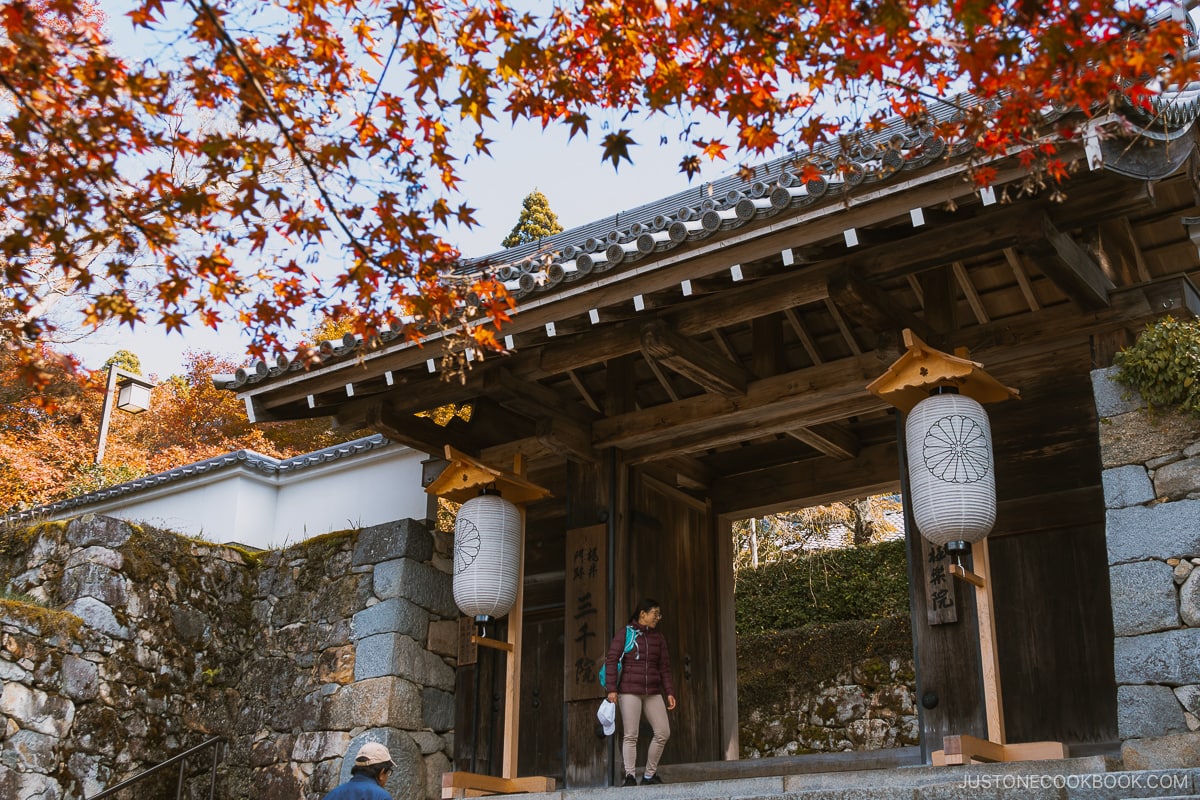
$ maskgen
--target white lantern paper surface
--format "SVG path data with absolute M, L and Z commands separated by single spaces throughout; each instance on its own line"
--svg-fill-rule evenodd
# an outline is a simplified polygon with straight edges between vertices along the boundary
M 512 503 L 495 494 L 484 494 L 468 500 L 460 508 L 455 522 L 453 589 L 455 603 L 464 614 L 474 617 L 498 618 L 507 615 L 516 599 L 522 554 L 520 510 Z
M 906 421 L 907 455 L 914 519 L 921 533 L 931 542 L 942 546 L 956 541 L 977 542 L 987 536 L 995 523 L 996 507 L 992 441 L 988 418 L 981 404 L 973 399 L 957 394 L 937 394 L 924 399 L 913 408 Z

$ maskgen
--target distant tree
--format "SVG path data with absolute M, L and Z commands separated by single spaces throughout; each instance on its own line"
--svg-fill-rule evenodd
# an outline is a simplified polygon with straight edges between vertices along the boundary
M 880 541 L 901 530 L 897 520 L 903 508 L 898 495 L 879 495 L 781 513 L 754 520 L 741 520 L 734 524 L 734 569 L 752 568 L 800 556 L 805 552 L 817 549 L 856 547 Z
M 535 188 L 522 200 L 522 210 L 515 226 L 502 242 L 502 246 L 506 248 L 514 247 L 521 244 L 538 241 L 563 231 L 563 229 L 544 194 Z
M 108 360 L 104 362 L 103 369 L 105 370 L 114 365 L 120 368 L 138 375 L 142 374 L 140 359 L 136 354 L 128 350 L 122 349 L 115 352 Z

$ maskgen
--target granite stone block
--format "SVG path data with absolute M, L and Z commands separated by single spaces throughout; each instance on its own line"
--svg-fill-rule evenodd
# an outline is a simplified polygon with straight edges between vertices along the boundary
M 401 597 L 393 597 L 376 604 L 354 614 L 352 621 L 353 636 L 360 639 L 380 633 L 391 632 L 404 634 L 422 642 L 426 637 L 429 624 L 429 613 L 423 608 Z
M 1157 685 L 1122 685 L 1117 687 L 1118 735 L 1123 740 L 1158 736 L 1187 730 L 1182 707 L 1170 687 Z
M 407 519 L 369 527 L 360 531 L 355 546 L 352 565 L 359 566 L 375 564 L 394 559 L 407 558 L 420 562 L 427 562 L 433 555 L 433 539 L 425 524 L 411 519 Z
M 1114 631 L 1115 636 L 1131 636 L 1180 627 L 1180 617 L 1177 609 L 1174 576 L 1174 570 L 1163 561 L 1149 560 L 1116 565 L 1110 568 L 1110 586 Z
M 1114 660 L 1115 676 L 1117 684 L 1146 684 L 1155 683 L 1181 685 L 1200 683 L 1200 628 L 1184 628 L 1130 637 L 1118 637 L 1114 644 Z
M 458 617 L 458 610 L 454 602 L 451 576 L 431 566 L 408 559 L 398 559 L 377 564 L 374 573 L 374 592 L 381 600 L 400 596 L 441 617 Z
M 1156 558 L 1162 559 L 1200 555 L 1200 500 L 1182 500 L 1153 506 L 1136 506 L 1106 511 L 1108 563 L 1113 564 Z
M 1113 367 L 1093 370 L 1090 374 L 1097 412 L 1100 417 L 1110 417 L 1136 410 L 1146 405 L 1138 392 L 1117 381 L 1119 367 Z
M 1154 487 L 1150 480 L 1145 468 L 1139 465 L 1126 465 L 1105 470 L 1102 474 L 1102 481 L 1106 508 L 1113 509 L 1143 504 L 1155 499 Z

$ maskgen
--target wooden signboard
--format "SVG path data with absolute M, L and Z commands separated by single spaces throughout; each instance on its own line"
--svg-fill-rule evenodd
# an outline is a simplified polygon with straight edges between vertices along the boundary
M 478 647 L 473 638 L 476 631 L 476 625 L 473 619 L 462 615 L 458 621 L 458 666 L 467 666 L 476 664 Z
M 924 573 L 928 624 L 935 625 L 957 622 L 957 601 L 955 583 L 950 572 L 952 561 L 944 547 L 930 542 L 922 536 L 921 541 L 925 555 Z
M 568 530 L 566 537 L 565 612 L 565 655 L 564 664 L 565 700 L 571 701 L 603 698 L 604 691 L 596 676 L 603 663 L 608 644 L 607 591 L 608 562 L 605 524 Z

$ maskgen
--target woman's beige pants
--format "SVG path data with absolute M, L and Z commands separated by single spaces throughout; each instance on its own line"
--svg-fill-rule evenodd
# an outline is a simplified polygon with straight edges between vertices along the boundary
M 618 706 L 621 715 L 623 736 L 622 745 L 622 755 L 626 774 L 635 774 L 637 740 L 641 717 L 643 713 L 653 729 L 653 736 L 649 747 L 644 776 L 649 777 L 656 773 L 659 760 L 670 734 L 670 728 L 665 701 L 661 694 L 645 695 L 618 694 Z

